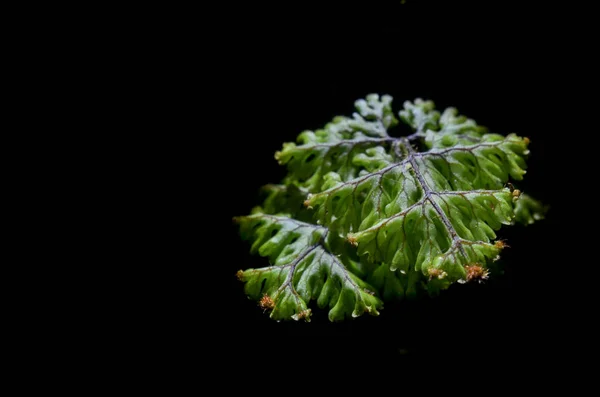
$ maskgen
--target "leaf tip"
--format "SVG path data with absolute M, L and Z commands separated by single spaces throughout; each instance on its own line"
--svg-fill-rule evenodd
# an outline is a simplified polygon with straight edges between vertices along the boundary
M 529 138 L 528 137 L 524 137 L 523 142 L 524 140 L 525 145 L 529 145 L 530 141 L 531 142 Z
M 308 208 L 306 209 L 313 209 L 313 207 L 311 205 L 311 200 L 313 196 L 313 194 L 309 193 L 303 203 L 304 206 Z

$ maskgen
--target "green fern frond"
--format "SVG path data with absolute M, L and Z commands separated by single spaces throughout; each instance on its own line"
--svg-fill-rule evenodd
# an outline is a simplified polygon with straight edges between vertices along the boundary
M 252 251 L 269 258 L 271 266 L 238 272 L 240 279 L 245 282 L 247 295 L 269 310 L 273 319 L 310 319 L 310 302 L 315 299 L 318 307 L 329 308 L 329 318 L 333 321 L 365 313 L 378 314 L 382 301 L 416 296 L 420 290 L 434 295 L 453 284 L 487 279 L 489 265 L 498 258 L 505 244 L 495 240 L 498 228 L 518 222 L 528 224 L 543 218 L 546 208 L 540 203 L 514 188 L 511 181 L 521 181 L 526 173 L 529 139 L 512 134 L 505 136 L 493 133 L 450 107 L 440 114 L 431 101 L 406 102 L 398 117 L 415 131 L 407 137 L 393 137 L 388 133 L 398 122 L 391 111 L 392 97 L 373 94 L 355 103 L 357 111 L 352 118 L 337 117 L 322 130 L 301 132 L 297 143 L 288 143 L 275 155 L 279 163 L 287 166 L 288 174 L 281 185 L 270 185 L 265 203 L 253 211 L 253 215 L 239 218 L 243 237 L 253 241 Z

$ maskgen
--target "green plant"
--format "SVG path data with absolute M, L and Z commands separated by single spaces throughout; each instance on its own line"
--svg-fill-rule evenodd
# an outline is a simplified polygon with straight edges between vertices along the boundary
M 543 217 L 544 209 L 540 203 L 516 190 L 509 180 L 521 181 L 525 173 L 529 139 L 512 134 L 505 136 L 488 132 L 472 120 L 458 115 L 456 109 L 448 108 L 440 114 L 431 101 L 406 101 L 398 116 L 415 131 L 405 137 L 392 137 L 387 133 L 399 123 L 392 111 L 392 97 L 373 94 L 355 102 L 357 112 L 351 117 L 336 117 L 321 130 L 301 132 L 296 143 L 286 143 L 274 157 L 289 170 L 281 185 L 266 185 L 264 205 L 253 209 L 251 215 L 234 218 L 240 225 L 242 238 L 252 241 L 251 251 L 269 259 L 270 266 L 237 272 L 238 278 L 245 283 L 245 292 L 275 319 L 310 319 L 309 301 L 314 300 L 319 308 L 329 308 L 329 319 L 333 321 L 369 313 L 376 316 L 384 301 L 417 296 L 421 290 L 433 295 L 453 284 L 487 279 L 491 262 L 498 259 L 505 242 L 496 239 L 495 229 L 518 222 L 527 224 Z

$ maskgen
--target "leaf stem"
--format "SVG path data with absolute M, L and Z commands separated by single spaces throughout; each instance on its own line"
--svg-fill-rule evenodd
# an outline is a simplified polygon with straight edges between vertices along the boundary
M 425 195 L 424 200 L 429 201 L 446 228 L 452 239 L 453 243 L 457 244 L 458 248 L 465 258 L 467 257 L 464 249 L 460 243 L 460 239 L 455 229 L 443 210 L 439 206 L 431 197 L 436 192 L 433 192 L 424 179 L 415 160 L 415 152 L 408 140 L 406 137 L 401 140 L 400 144 L 404 147 L 408 154 L 407 159 L 411 165 L 411 168 L 419 184 Z

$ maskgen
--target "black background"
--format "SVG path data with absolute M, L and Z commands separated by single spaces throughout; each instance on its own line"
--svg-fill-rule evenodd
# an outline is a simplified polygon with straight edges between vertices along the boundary
M 300 7 L 274 14 L 246 15 L 242 12 L 219 19 L 223 24 L 204 30 L 196 47 L 180 59 L 184 76 L 172 76 L 186 97 L 200 98 L 200 103 L 173 98 L 178 115 L 186 115 L 175 160 L 179 169 L 174 184 L 186 184 L 182 207 L 172 209 L 185 218 L 172 234 L 182 239 L 175 246 L 186 254 L 177 254 L 176 275 L 160 284 L 155 316 L 151 322 L 166 331 L 159 348 L 182 359 L 210 360 L 212 368 L 227 374 L 262 374 L 297 361 L 299 374 L 329 365 L 341 368 L 398 368 L 425 361 L 430 366 L 450 366 L 460 362 L 484 368 L 491 364 L 510 363 L 496 379 L 525 371 L 528 366 L 551 367 L 572 351 L 574 316 L 570 299 L 571 280 L 565 275 L 568 221 L 569 195 L 555 193 L 570 188 L 557 154 L 565 150 L 565 137 L 579 106 L 565 91 L 581 83 L 576 74 L 561 65 L 574 59 L 576 34 L 564 35 L 571 16 L 552 6 L 529 11 L 492 2 L 485 7 L 448 1 L 444 6 L 430 2 L 409 1 L 389 7 L 345 6 L 334 16 L 316 8 Z M 292 141 L 303 130 L 320 128 L 335 115 L 351 115 L 354 101 L 370 93 L 392 94 L 396 113 L 404 101 L 419 97 L 434 100 L 439 110 L 451 105 L 497 134 L 515 132 L 531 139 L 528 174 L 517 186 L 551 206 L 546 220 L 531 226 L 504 227 L 497 234 L 509 244 L 502 257 L 504 273 L 482 284 L 456 285 L 436 299 L 386 304 L 379 317 L 368 317 L 332 324 L 320 310 L 313 310 L 312 322 L 274 322 L 243 294 L 243 286 L 235 277 L 236 270 L 266 265 L 265 259 L 249 255 L 249 245 L 241 240 L 231 217 L 248 213 L 259 201 L 259 186 L 280 181 L 286 171 L 272 158 L 283 142 Z

